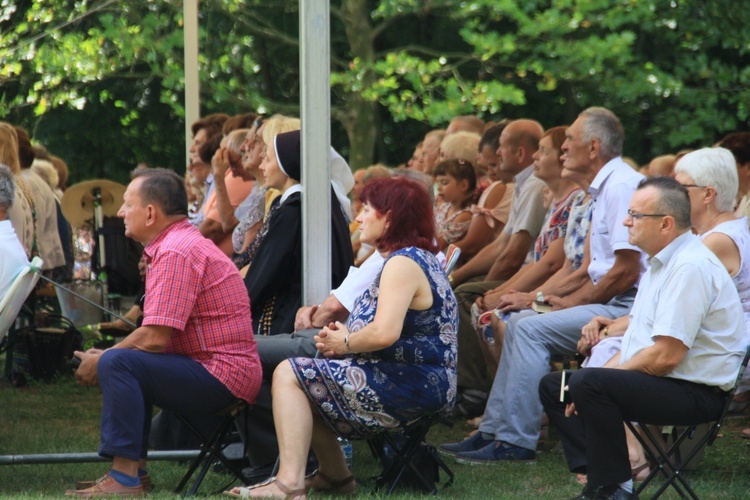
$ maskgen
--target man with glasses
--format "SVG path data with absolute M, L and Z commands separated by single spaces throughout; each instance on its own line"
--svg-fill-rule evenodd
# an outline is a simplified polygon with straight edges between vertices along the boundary
M 739 295 L 722 262 L 691 232 L 690 204 L 685 187 L 670 177 L 656 177 L 643 181 L 634 195 L 623 223 L 628 230 L 630 243 L 642 249 L 650 258 L 650 267 L 640 284 L 620 352 L 601 368 L 586 368 L 571 375 L 568 385 L 573 404 L 567 406 L 560 401 L 561 373 L 546 374 L 539 387 L 540 396 L 549 418 L 560 431 L 569 468 L 573 472 L 588 474 L 588 483 L 579 499 L 633 499 L 631 472 L 623 420 L 629 421 L 693 425 L 716 419 L 723 409 L 727 391 L 733 387 L 748 342 Z
M 627 230 L 621 224 L 627 212 L 632 195 L 643 176 L 624 163 L 621 157 L 624 134 L 620 120 L 610 111 L 603 108 L 590 108 L 582 112 L 566 132 L 567 137 L 562 147 L 565 168 L 592 179 L 589 189 L 593 204 L 592 217 L 584 264 L 553 290 L 542 290 L 543 294 L 555 310 L 545 314 L 526 313 L 516 314 L 507 324 L 502 356 L 478 433 L 460 443 L 440 445 L 440 452 L 456 457 L 460 463 L 489 464 L 507 460 L 533 460 L 540 433 L 542 406 L 535 394 L 541 379 L 549 370 L 550 357 L 554 354 L 569 355 L 575 353 L 582 327 L 596 315 L 615 319 L 628 313 L 633 302 L 638 281 L 645 267 L 640 249 L 628 242 Z

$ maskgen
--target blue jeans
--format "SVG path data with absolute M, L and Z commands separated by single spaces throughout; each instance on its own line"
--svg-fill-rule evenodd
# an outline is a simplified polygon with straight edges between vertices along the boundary
M 112 349 L 103 353 L 97 365 L 99 382 L 103 397 L 103 407 L 101 421 L 101 442 L 99 454 L 105 457 L 119 457 L 136 460 L 146 457 L 153 405 L 181 414 L 192 415 L 211 415 L 221 410 L 237 399 L 225 386 L 205 370 L 201 364 L 191 358 L 172 354 L 150 353 L 129 349 Z
M 479 430 L 509 444 L 535 450 L 539 438 L 542 410 L 542 405 L 538 395 L 539 382 L 550 369 L 550 359 L 553 354 L 572 354 L 576 352 L 577 343 L 581 336 L 581 328 L 596 315 L 615 318 L 628 314 L 634 301 L 635 293 L 617 296 L 606 304 L 590 304 L 544 314 L 515 314 L 507 325 L 501 358 Z

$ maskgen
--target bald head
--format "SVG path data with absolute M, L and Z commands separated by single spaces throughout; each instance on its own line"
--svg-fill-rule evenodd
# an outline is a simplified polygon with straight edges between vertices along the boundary
M 462 131 L 476 133 L 482 135 L 484 128 L 484 122 L 478 117 L 471 115 L 464 115 L 453 118 L 446 130 L 446 135 L 450 135 L 457 132 Z
M 533 150 L 532 155 L 538 148 L 538 144 L 544 132 L 542 125 L 538 121 L 527 119 L 520 119 L 511 122 L 504 131 L 508 133 L 512 140 L 517 141 L 520 147 L 527 147 Z
M 515 175 L 530 165 L 533 161 L 532 157 L 538 148 L 539 141 L 543 134 L 543 128 L 540 123 L 534 120 L 524 119 L 519 119 L 509 123 L 500 135 L 498 153 L 497 153 L 501 160 L 501 168 L 504 172 Z
M 648 169 L 648 176 L 671 176 L 673 172 L 676 156 L 670 154 L 668 155 L 663 155 L 653 158 L 649 164 Z

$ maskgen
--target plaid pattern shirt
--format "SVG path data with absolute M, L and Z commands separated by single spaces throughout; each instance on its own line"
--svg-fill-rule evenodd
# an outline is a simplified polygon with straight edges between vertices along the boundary
M 186 218 L 169 226 L 144 249 L 148 270 L 146 280 L 146 296 L 143 325 L 167 326 L 174 329 L 164 352 L 186 356 L 196 360 L 212 375 L 229 389 L 237 397 L 253 403 L 260 387 L 262 372 L 253 335 L 249 299 L 245 285 L 236 268 L 214 243 L 203 237 Z

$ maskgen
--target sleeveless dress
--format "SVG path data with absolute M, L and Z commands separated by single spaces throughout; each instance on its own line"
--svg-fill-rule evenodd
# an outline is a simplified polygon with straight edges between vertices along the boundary
M 380 351 L 348 355 L 338 359 L 306 358 L 293 358 L 289 360 L 303 389 L 326 423 L 339 435 L 354 438 L 364 438 L 411 423 L 426 413 L 450 410 L 454 406 L 457 380 L 456 375 L 458 313 L 456 300 L 446 276 L 435 256 L 429 252 L 411 246 L 394 252 L 388 258 L 403 254 L 417 263 L 426 275 L 432 291 L 433 303 L 430 308 L 422 311 L 408 309 L 400 338 L 392 345 Z M 371 285 L 357 300 L 347 323 L 350 332 L 357 332 L 373 321 L 379 298 L 380 273 Z

